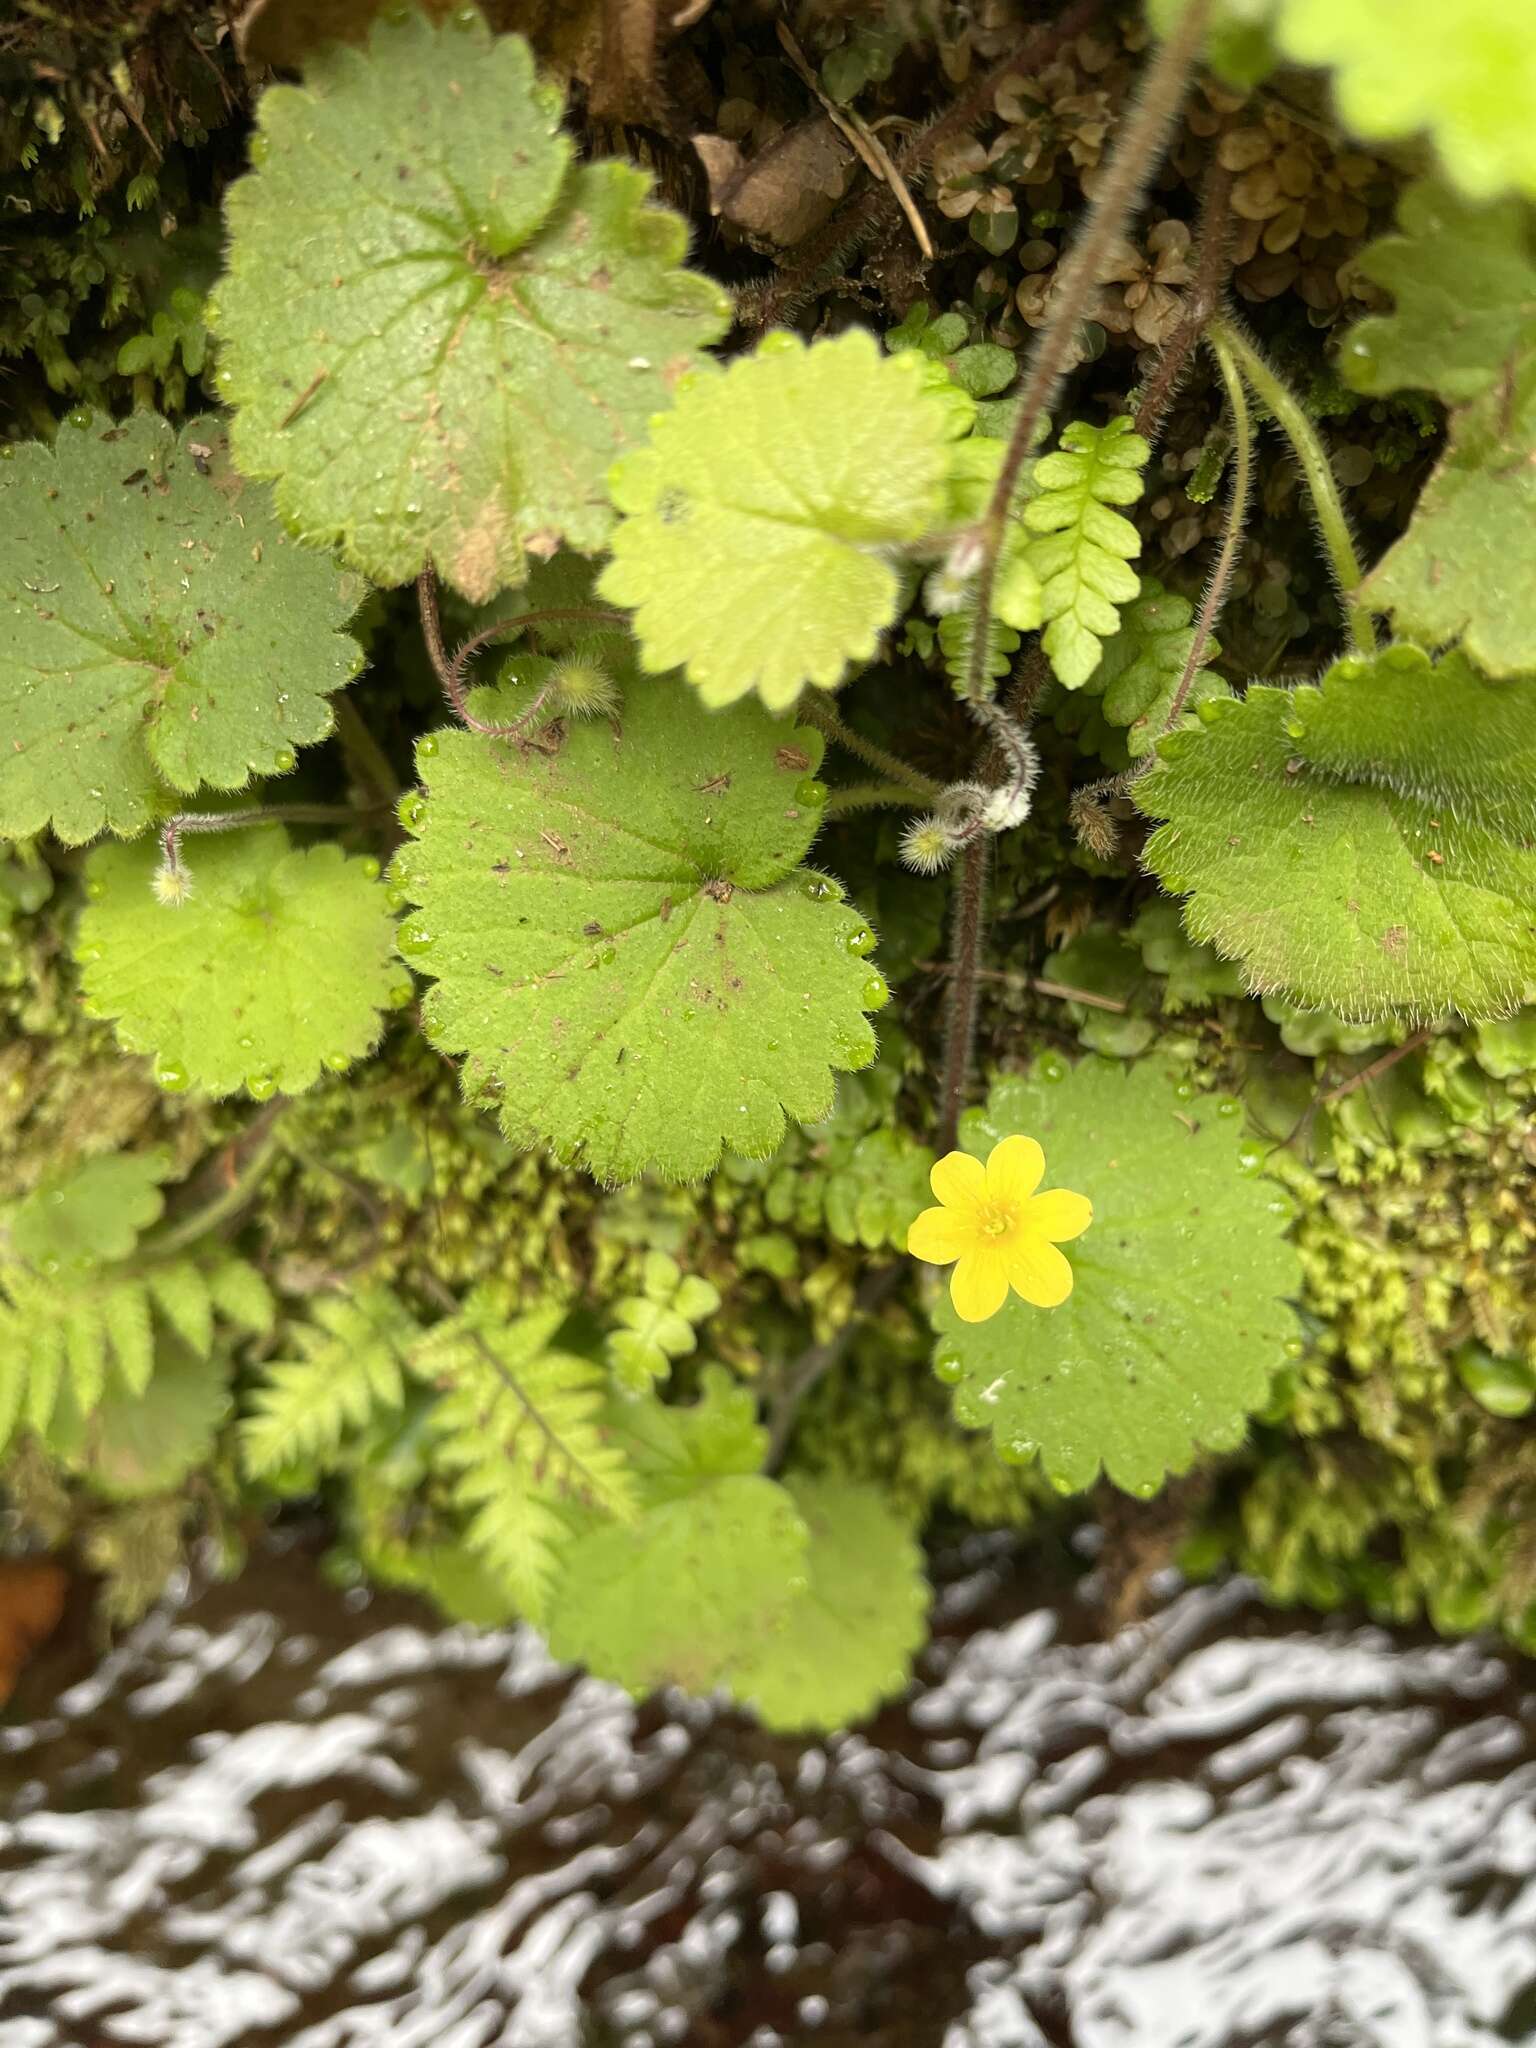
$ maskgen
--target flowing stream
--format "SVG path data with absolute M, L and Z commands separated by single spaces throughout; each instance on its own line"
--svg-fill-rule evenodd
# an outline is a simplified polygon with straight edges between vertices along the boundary
M 859 1732 L 807 1743 L 768 1737 L 739 1715 L 690 1701 L 645 1703 L 553 1667 L 533 1635 L 447 1627 L 408 1600 L 333 1591 L 302 1549 L 262 1554 L 239 1581 L 168 1604 L 100 1665 L 66 1644 L 38 1660 L 0 1736 L 0 2043 L 23 2048 L 777 2048 L 1477 2048 L 1536 2037 L 1536 1669 L 1495 1648 L 1271 1614 L 1244 1584 L 1169 1591 L 1154 1618 L 1102 1640 L 1091 1578 L 1049 1598 L 1024 1550 L 976 1538 L 940 1562 L 936 1638 L 910 1696 Z

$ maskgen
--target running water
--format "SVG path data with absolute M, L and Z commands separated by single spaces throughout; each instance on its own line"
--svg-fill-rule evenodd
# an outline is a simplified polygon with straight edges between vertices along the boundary
M 242 1578 L 155 1616 L 100 1666 L 50 1699 L 44 1657 L 17 1702 L 37 1717 L 0 1730 L 0 2040 L 9 2048 L 740 2048 L 1434 2048 L 1489 2048 L 1536 2035 L 1536 1670 L 1500 1650 L 1271 1615 L 1243 1584 L 1171 1592 L 1154 1619 L 1097 1641 L 1090 1586 L 1044 1605 L 1025 1551 L 977 1538 L 941 1567 L 936 1640 L 910 1697 L 861 1732 L 804 1744 L 766 1736 L 741 1716 L 680 1699 L 645 1705 L 554 1667 L 530 1632 L 447 1628 L 409 1601 L 332 1592 L 302 1552 L 262 1556 Z

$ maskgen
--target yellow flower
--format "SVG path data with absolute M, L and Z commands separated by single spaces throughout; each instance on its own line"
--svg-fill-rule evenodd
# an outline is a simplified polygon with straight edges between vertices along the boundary
M 1057 1244 L 1077 1238 L 1092 1222 L 1092 1206 L 1084 1196 L 1059 1188 L 1036 1194 L 1045 1169 L 1044 1151 L 1035 1139 L 1017 1135 L 1002 1140 L 984 1165 L 968 1153 L 951 1152 L 932 1166 L 929 1183 L 941 1206 L 921 1212 L 908 1231 L 907 1249 L 915 1257 L 934 1264 L 957 1262 L 949 1282 L 954 1311 L 966 1322 L 983 1322 L 1003 1307 L 1010 1287 L 1026 1301 L 1042 1309 L 1060 1305 L 1072 1291 L 1073 1271 Z

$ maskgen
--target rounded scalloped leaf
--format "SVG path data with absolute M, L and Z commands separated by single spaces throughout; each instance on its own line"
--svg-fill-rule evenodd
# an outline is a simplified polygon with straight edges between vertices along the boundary
M 1355 268 L 1394 295 L 1394 310 L 1363 319 L 1350 329 L 1339 350 L 1340 372 L 1355 389 L 1374 395 L 1409 388 L 1431 390 L 1450 403 L 1467 402 L 1493 386 L 1518 350 L 1536 337 L 1536 257 L 1530 244 L 1526 206 L 1512 198 L 1481 205 L 1468 201 L 1435 179 L 1422 179 L 1408 188 L 1398 205 L 1400 231 L 1371 242 L 1356 260 Z
M 921 1550 L 910 1529 L 876 1488 L 834 1478 L 791 1475 L 783 1482 L 804 1519 L 810 1538 L 804 1590 L 798 1594 L 783 1627 L 729 1674 L 730 1690 L 768 1726 L 783 1733 L 855 1725 L 908 1683 L 913 1658 L 926 1640 L 929 1597 Z
M 1242 1438 L 1246 1417 L 1261 1406 L 1296 1328 L 1288 1302 L 1302 1287 L 1298 1255 L 1286 1236 L 1291 1204 L 1276 1184 L 1260 1175 L 1245 1143 L 1238 1106 L 1192 1095 L 1173 1069 L 1153 1059 L 1128 1067 L 1091 1056 L 1072 1068 L 1048 1055 L 1027 1075 L 998 1080 L 986 1106 L 962 1120 L 962 1146 L 983 1159 L 1006 1135 L 1033 1135 L 1045 1149 L 1049 1183 L 1083 1192 L 1093 1204 L 1094 1223 L 1069 1249 L 1074 1288 L 1060 1308 L 1038 1311 L 1014 1296 L 986 1323 L 962 1323 L 944 1294 L 935 1312 L 936 1370 L 954 1389 L 955 1416 L 968 1427 L 989 1427 L 1001 1455 L 1014 1462 L 1037 1453 L 1047 1475 L 1061 1491 L 1084 1489 L 1102 1469 L 1118 1486 L 1143 1497 L 1192 1463 L 1201 1448 L 1230 1449 Z
M 83 843 L 105 830 L 132 836 L 167 807 L 162 790 L 239 789 L 254 776 L 288 771 L 296 747 L 323 739 L 333 724 L 327 696 L 359 672 L 361 651 L 344 630 L 361 596 L 361 585 L 327 559 L 296 546 L 276 520 L 267 491 L 232 472 L 224 430 L 205 418 L 176 430 L 154 415 L 139 413 L 124 422 L 62 427 L 53 447 L 22 443 L 0 465 L 0 599 L 7 623 L 0 649 L 0 706 L 7 738 L 0 756 L 0 836 L 26 838 L 50 826 L 65 843 Z
M 528 45 L 520 36 L 493 37 L 471 9 L 438 26 L 415 14 L 377 24 L 366 50 L 333 46 L 310 61 L 302 85 L 269 88 L 260 102 L 253 172 L 230 190 L 228 273 L 216 291 L 220 392 L 238 407 L 233 442 L 243 470 L 275 479 L 278 508 L 307 540 L 337 545 L 377 582 L 403 583 L 429 562 L 476 603 L 524 574 L 525 548 L 548 554 L 562 535 L 580 549 L 601 546 L 613 519 L 604 484 L 609 464 L 668 400 L 671 383 L 729 324 L 729 300 L 711 280 L 678 268 L 688 245 L 684 222 L 648 201 L 649 178 L 622 162 L 571 167 L 559 93 L 537 82 Z
M 722 372 L 703 373 L 679 392 L 675 406 L 652 423 L 651 444 L 616 465 L 610 481 L 621 519 L 599 587 L 605 599 L 632 607 L 645 668 L 655 673 L 682 666 L 706 703 L 723 706 L 754 691 L 773 709 L 789 708 L 807 683 L 834 689 L 851 664 L 869 661 L 898 604 L 902 580 L 885 550 L 917 539 L 943 522 L 951 427 L 944 405 L 926 387 L 919 355 L 883 356 L 872 335 L 855 330 L 812 345 L 778 334 Z
M 1332 67 L 1335 96 L 1345 123 L 1366 141 L 1393 141 L 1428 129 L 1450 180 L 1471 197 L 1488 197 L 1514 189 L 1536 198 L 1536 129 L 1530 114 L 1536 99 L 1536 37 L 1523 0 L 1319 0 L 1280 0 L 1273 30 L 1281 51 L 1299 62 Z
M 1458 642 L 1483 670 L 1496 677 L 1529 676 L 1536 668 L 1536 348 L 1526 345 L 1497 385 L 1453 412 L 1447 446 L 1418 500 L 1409 527 L 1368 575 L 1358 595 L 1371 610 L 1390 613 L 1399 631 L 1428 647 Z
M 667 1683 L 706 1693 L 785 1624 L 805 1569 L 807 1530 L 787 1490 L 762 1476 L 728 1476 L 652 1507 L 634 1524 L 606 1524 L 578 1537 L 570 1550 L 547 1630 L 552 1654 L 639 1693 Z
M 712 715 L 680 678 L 640 679 L 628 674 L 617 719 L 546 727 L 536 744 L 517 746 L 450 729 L 427 738 L 417 752 L 426 791 L 401 810 L 416 840 L 397 855 L 392 877 L 420 910 L 401 927 L 400 951 L 436 982 L 422 1006 L 428 1036 L 449 1055 L 466 1054 L 466 1092 L 497 1102 L 504 1135 L 523 1148 L 540 1145 L 607 1182 L 629 1179 L 654 1166 L 670 1179 L 692 1179 L 713 1170 L 723 1149 L 764 1157 L 780 1144 L 786 1117 L 819 1122 L 833 1108 L 833 1070 L 867 1066 L 876 1047 L 865 1013 L 886 1001 L 886 987 L 867 959 L 874 935 L 831 880 L 798 867 L 820 822 L 819 736 L 746 705 Z M 526 686 L 477 695 L 480 715 L 508 720 L 526 703 Z
M 326 1066 L 339 1071 L 370 1051 L 381 1033 L 380 1011 L 396 1002 L 405 979 L 393 952 L 393 925 L 374 862 L 347 858 L 335 844 L 293 850 L 282 828 L 268 824 L 197 842 L 188 858 L 193 890 L 179 907 L 162 905 L 152 891 L 157 846 L 100 846 L 87 862 L 87 905 L 80 921 L 76 949 L 86 1007 L 111 1019 L 126 1051 L 154 1055 L 160 1085 L 227 1095 L 244 1088 L 258 1099 L 305 1090 Z
M 1191 936 L 1242 962 L 1252 988 L 1354 1020 L 1396 1012 L 1428 1017 L 1453 1008 L 1472 1018 L 1506 1014 L 1536 988 L 1536 935 L 1529 913 L 1536 887 L 1536 680 L 1489 681 L 1453 653 L 1434 666 L 1418 649 L 1395 646 L 1370 659 L 1341 659 L 1315 687 L 1292 692 L 1256 686 L 1200 731 L 1162 741 L 1158 767 L 1135 786 L 1136 801 L 1161 824 L 1144 849 L 1147 867 L 1175 894 L 1189 893 L 1184 920 Z
M 97 1265 L 127 1259 L 142 1233 L 158 1220 L 165 1206 L 161 1186 L 171 1172 L 169 1156 L 161 1147 L 142 1152 L 111 1154 L 87 1160 L 77 1167 L 47 1176 L 11 1213 L 7 1224 L 11 1251 L 42 1275 L 85 1271 Z

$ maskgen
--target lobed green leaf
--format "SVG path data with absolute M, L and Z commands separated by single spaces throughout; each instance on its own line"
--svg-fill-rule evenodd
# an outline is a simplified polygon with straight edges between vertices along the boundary
M 431 735 L 418 750 L 426 795 L 406 807 L 415 840 L 396 857 L 395 878 L 421 910 L 401 928 L 401 951 L 437 979 L 423 1006 L 427 1032 L 446 1053 L 466 1055 L 465 1088 L 496 1099 L 504 1135 L 522 1148 L 541 1144 L 605 1181 L 627 1180 L 652 1167 L 675 1180 L 711 1172 L 725 1146 L 752 1157 L 773 1152 L 790 1117 L 819 1121 L 833 1107 L 833 1071 L 867 1065 L 876 1045 L 864 1013 L 885 1001 L 885 985 L 866 958 L 874 937 L 834 883 L 798 866 L 819 824 L 820 785 L 806 782 L 821 758 L 821 737 L 746 704 L 712 715 L 680 678 L 639 679 L 629 667 L 617 720 L 548 728 L 535 744 L 491 741 L 462 730 Z M 512 689 L 476 698 L 480 716 L 507 718 L 526 706 Z
M 119 424 L 102 421 L 62 429 L 53 448 L 21 443 L 0 466 L 0 603 L 6 607 L 7 631 L 0 652 L 0 700 L 8 741 L 0 756 L 0 835 L 23 838 L 50 826 L 65 843 L 80 844 L 105 830 L 131 837 L 169 806 L 163 791 L 231 790 L 294 766 L 294 748 L 324 738 L 333 723 L 327 696 L 358 673 L 361 651 L 343 630 L 357 605 L 361 586 L 326 559 L 296 547 L 275 518 L 268 493 L 232 472 L 225 433 L 213 420 L 194 420 L 178 434 L 166 421 L 142 412 Z
M 547 555 L 564 535 L 577 547 L 599 547 L 612 523 L 604 483 L 612 458 L 641 435 L 678 376 L 728 325 L 730 302 L 714 282 L 678 267 L 687 250 L 685 223 L 649 202 L 650 179 L 623 162 L 572 166 L 559 93 L 537 81 L 528 44 L 519 36 L 494 37 L 471 8 L 435 25 L 419 13 L 379 21 L 365 50 L 331 46 L 312 57 L 301 85 L 271 87 L 260 100 L 253 172 L 230 190 L 228 271 L 215 296 L 221 391 L 236 407 L 235 453 L 247 474 L 274 478 L 280 512 L 308 541 L 335 546 L 379 583 L 405 582 L 429 562 L 476 603 L 523 576 L 527 551 Z

